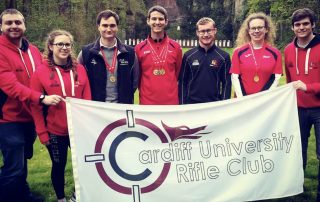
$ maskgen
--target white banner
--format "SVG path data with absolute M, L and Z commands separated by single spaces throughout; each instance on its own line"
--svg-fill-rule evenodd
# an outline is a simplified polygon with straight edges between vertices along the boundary
M 269 199 L 295 195 L 302 192 L 304 180 L 296 99 L 296 93 L 292 85 L 288 84 L 271 91 L 267 91 L 237 99 L 213 103 L 178 106 L 148 106 L 111 104 L 68 98 L 67 105 L 68 122 L 71 142 L 72 158 L 76 188 L 77 201 L 88 202 L 103 202 L 107 201 L 118 202 L 186 202 L 241 201 Z

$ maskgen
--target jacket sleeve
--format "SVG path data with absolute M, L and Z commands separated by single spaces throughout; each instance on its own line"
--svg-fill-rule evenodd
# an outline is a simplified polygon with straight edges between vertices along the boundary
M 8 97 L 20 100 L 22 102 L 27 101 L 38 102 L 40 97 L 41 93 L 31 90 L 31 89 L 20 82 L 18 80 L 15 74 L 12 70 L 9 63 L 7 61 L 7 57 L 5 57 L 1 52 L 0 54 L 0 88 Z
M 77 58 L 77 62 L 80 64 L 84 65 L 84 62 L 82 54 L 82 50 L 81 50 L 78 55 Z
M 31 106 L 31 110 L 33 118 L 35 123 L 36 129 L 40 142 L 43 144 L 49 141 L 49 137 L 45 122 L 45 119 L 43 113 L 43 107 L 39 102 L 32 103 Z M 39 77 L 37 70 L 33 76 L 32 76 L 30 85 L 31 89 L 32 89 L 38 92 L 44 92 L 44 90 L 39 78 Z
M 85 82 L 84 88 L 82 94 L 82 99 L 91 100 L 92 100 L 90 85 L 88 77 L 86 72 L 84 68 L 81 64 L 78 65 L 81 65 L 82 72 Z
M 182 49 L 179 45 L 177 52 L 177 56 L 176 67 L 176 76 L 177 80 L 178 80 L 180 72 L 182 61 Z
M 224 63 L 222 69 L 221 73 L 220 71 L 221 90 L 220 98 L 221 100 L 230 99 L 231 93 L 231 74 L 229 73 L 231 65 L 231 62 L 229 54 L 228 56 L 224 58 Z
M 183 57 L 181 65 L 181 68 L 178 81 L 179 93 L 179 103 L 182 104 L 186 104 L 187 96 L 187 92 L 189 81 L 189 69 L 190 71 L 189 65 L 187 61 L 187 58 L 186 53 Z
M 319 95 L 320 93 L 320 83 L 318 82 L 314 82 L 316 83 L 312 83 L 306 84 L 307 89 L 306 91 L 307 93 L 311 93 Z
M 135 53 L 135 57 L 132 71 L 134 72 L 132 72 L 133 80 L 132 78 L 133 84 L 133 92 L 135 92 L 138 87 L 140 79 L 140 71 L 139 62 L 136 54 Z

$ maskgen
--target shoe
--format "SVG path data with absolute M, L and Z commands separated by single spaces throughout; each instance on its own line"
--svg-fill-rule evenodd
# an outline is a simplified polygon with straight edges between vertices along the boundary
M 76 198 L 75 193 L 74 191 L 69 201 L 70 202 L 76 202 Z

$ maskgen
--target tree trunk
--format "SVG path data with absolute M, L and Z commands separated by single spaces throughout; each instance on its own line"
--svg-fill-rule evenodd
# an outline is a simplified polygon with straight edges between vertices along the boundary
M 17 8 L 17 5 L 16 0 L 6 0 L 5 5 L 6 5 L 6 9 L 11 8 Z

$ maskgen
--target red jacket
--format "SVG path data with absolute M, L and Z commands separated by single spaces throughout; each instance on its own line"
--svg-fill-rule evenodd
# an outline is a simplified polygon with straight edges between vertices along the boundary
M 141 72 L 141 78 L 139 86 L 139 92 L 140 104 L 153 105 L 170 105 L 179 104 L 178 97 L 178 82 L 177 82 L 181 66 L 182 60 L 182 50 L 179 44 L 173 40 L 166 36 L 162 41 L 157 43 L 153 41 L 150 37 L 137 45 L 135 49 L 138 59 Z M 164 65 L 160 67 L 156 66 L 154 61 L 157 57 L 153 53 L 153 49 L 159 56 L 162 53 L 166 53 L 166 61 Z M 159 69 L 164 69 L 164 75 L 154 75 L 154 71 L 156 71 Z
M 31 116 L 29 107 L 30 101 L 35 102 L 39 102 L 40 92 L 32 91 L 29 87 L 30 78 L 33 74 L 32 61 L 33 59 L 35 68 L 41 64 L 42 60 L 41 54 L 38 49 L 34 46 L 28 43 L 28 41 L 24 39 L 22 40 L 21 56 L 18 48 L 12 43 L 3 35 L 0 36 L 0 122 L 28 122 L 32 121 L 32 116 Z M 28 51 L 29 49 L 32 56 L 32 59 L 31 61 L 29 56 Z
M 243 87 L 242 92 L 243 95 L 248 95 L 260 92 L 264 90 L 269 89 L 274 80 L 272 79 L 274 74 L 282 74 L 282 56 L 280 51 L 276 48 L 270 45 L 265 43 L 261 49 L 253 49 L 251 45 L 248 43 L 234 50 L 230 72 L 231 73 L 238 74 L 240 77 L 240 85 Z M 259 81 L 254 81 L 254 77 L 259 75 Z
M 66 111 L 66 103 L 62 100 L 58 105 L 49 107 L 48 112 L 46 118 L 44 118 L 43 113 L 42 105 L 38 104 L 32 104 L 31 107 L 38 135 L 41 142 L 44 143 L 49 140 L 48 132 L 58 135 L 68 135 L 68 131 Z M 44 63 L 34 74 L 31 80 L 31 88 L 35 90 L 40 92 L 44 92 L 48 95 L 54 94 L 63 96 L 61 84 L 59 77 L 56 70 L 52 71 L 49 67 L 47 62 Z M 78 75 L 78 81 L 74 81 L 75 89 L 75 96 L 72 96 L 72 92 L 70 70 L 64 70 L 60 67 L 58 67 L 62 76 L 63 81 L 67 97 L 71 97 L 83 99 L 91 100 L 91 93 L 89 84 L 86 72 L 84 68 L 80 63 L 76 67 Z M 50 79 L 51 72 L 54 75 L 52 79 Z
M 297 90 L 298 105 L 299 107 L 308 108 L 316 107 L 320 107 L 320 35 L 316 35 L 306 48 L 299 48 L 296 43 L 296 39 L 286 47 L 284 51 L 285 59 L 285 67 L 287 79 L 287 83 L 294 81 L 300 80 L 306 84 L 307 90 L 306 92 L 301 90 Z M 306 65 L 306 60 L 308 57 L 307 66 Z M 297 54 L 295 53 L 297 49 Z

